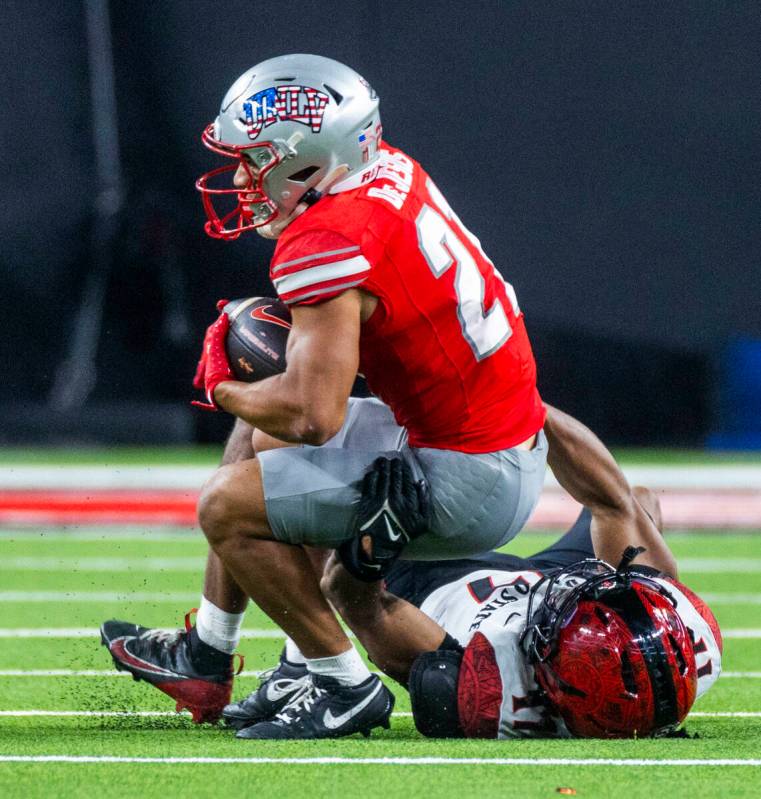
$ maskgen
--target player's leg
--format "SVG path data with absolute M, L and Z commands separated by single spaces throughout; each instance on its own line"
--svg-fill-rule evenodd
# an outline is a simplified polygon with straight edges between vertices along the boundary
M 396 448 L 403 443 L 405 435 L 395 422 L 389 409 L 375 399 L 350 399 L 345 422 L 340 432 L 320 449 L 333 451 L 333 459 L 342 457 L 339 451 L 350 449 L 365 449 L 369 446 L 385 450 Z M 306 671 L 306 658 L 292 639 L 288 638 L 278 664 L 268 672 L 259 687 L 244 698 L 226 707 L 222 715 L 230 725 L 240 729 L 272 716 L 272 697 L 280 697 L 289 689 L 295 686 Z M 295 510 L 297 516 L 302 515 L 290 500 L 291 494 L 305 491 L 303 487 L 292 483 L 303 466 L 302 462 L 305 452 L 278 453 L 261 458 L 270 473 L 268 482 L 270 515 L 278 518 Z M 332 494 L 340 483 L 332 476 L 315 481 L 315 474 L 320 474 L 319 468 L 315 468 L 307 477 L 324 501 L 327 494 L 331 494 L 325 514 L 317 512 L 304 519 L 308 524 L 331 523 L 336 505 L 340 503 L 340 498 Z M 316 574 L 321 577 L 330 549 L 303 546 Z M 256 431 L 255 447 L 260 453 L 264 439 L 265 449 L 272 449 L 263 433 Z M 284 527 L 292 531 L 295 521 L 286 517 Z M 348 503 L 356 491 L 342 498 Z M 361 470 L 355 475 L 349 475 L 351 481 L 362 474 Z M 281 496 L 284 509 L 280 510 Z M 375 453 L 368 455 L 370 462 Z M 307 453 L 315 448 L 306 448 Z
M 273 540 L 268 521 L 260 465 L 256 459 L 222 467 L 207 482 L 199 500 L 198 511 L 199 522 L 209 542 L 235 581 L 262 610 L 297 643 L 307 658 L 336 656 L 350 648 L 350 643 L 322 594 L 310 560 L 303 547 L 287 545 Z
M 161 630 L 155 630 L 127 622 L 113 620 L 103 623 L 101 630 L 102 641 L 109 649 L 117 668 L 129 671 L 138 679 L 144 679 L 176 699 L 178 709 L 186 707 L 191 710 L 195 721 L 215 720 L 230 698 L 232 683 L 232 655 L 238 643 L 244 612 L 248 599 L 214 552 L 210 550 L 207 559 L 203 593 L 195 626 L 191 627 L 186 619 L 187 630 L 171 637 Z M 254 458 L 252 427 L 238 420 L 225 446 L 223 464 Z
M 430 532 L 414 540 L 405 550 L 402 557 L 416 560 L 459 559 L 494 550 L 513 538 L 525 524 L 537 503 L 543 486 L 547 454 L 547 442 L 544 433 L 539 431 L 533 450 L 514 448 L 492 453 L 474 454 L 455 451 L 420 448 L 412 450 L 419 468 L 429 485 L 432 515 Z
M 214 551 L 209 547 L 204 578 L 203 591 L 196 623 L 199 637 L 204 643 L 232 655 L 239 642 L 241 625 L 248 601 L 247 595 L 236 583 Z M 222 459 L 222 465 L 248 460 L 255 456 L 252 437 L 255 429 L 240 419 L 236 419 L 233 429 L 226 443 Z
M 267 615 L 285 631 L 303 653 L 311 679 L 304 696 L 290 704 L 272 719 L 255 724 L 240 731 L 237 736 L 247 738 L 291 738 L 334 737 L 358 731 L 367 732 L 377 725 L 387 725 L 394 699 L 377 677 L 371 674 L 344 632 L 322 593 L 310 557 L 305 548 L 274 540 L 269 521 L 270 510 L 265 497 L 261 464 L 264 456 L 284 455 L 289 463 L 299 463 L 300 449 L 263 453 L 260 459 L 228 465 L 219 469 L 205 485 L 198 506 L 199 521 L 211 545 L 235 581 Z M 301 492 L 305 491 L 303 478 Z

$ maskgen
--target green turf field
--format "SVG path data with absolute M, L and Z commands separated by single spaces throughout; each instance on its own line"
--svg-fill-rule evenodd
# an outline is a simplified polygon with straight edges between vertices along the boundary
M 154 447 L 122 445 L 110 447 L 66 447 L 0 448 L 0 466 L 27 465 L 49 465 L 104 466 L 127 465 L 180 465 L 215 466 L 219 461 L 221 450 L 219 445 L 168 446 Z M 710 466 L 714 467 L 761 464 L 761 453 L 754 451 L 713 451 L 688 449 L 627 448 L 614 448 L 613 453 L 621 465 L 680 466 Z
M 672 536 L 671 542 L 679 558 L 707 560 L 702 574 L 683 572 L 686 583 L 709 598 L 726 634 L 724 666 L 726 673 L 710 693 L 697 703 L 686 729 L 697 738 L 653 741 L 428 741 L 414 732 L 406 693 L 396 686 L 397 710 L 391 731 L 337 741 L 293 743 L 256 743 L 237 741 L 223 727 L 194 727 L 186 716 L 174 715 L 171 700 L 146 685 L 115 674 L 109 657 L 92 631 L 104 618 L 120 617 L 156 626 L 174 626 L 196 601 L 205 548 L 200 536 L 178 531 L 92 528 L 63 531 L 0 531 L 0 595 L 3 611 L 0 636 L 0 797 L 197 796 L 328 797 L 340 793 L 351 797 L 484 796 L 552 797 L 563 786 L 589 797 L 752 797 L 761 796 L 761 767 L 743 762 L 761 759 L 761 536 L 709 534 Z M 245 638 L 240 647 L 246 658 L 246 673 L 272 665 L 281 645 L 269 620 L 252 608 L 246 626 L 256 637 Z M 523 535 L 512 546 L 512 551 L 526 554 L 548 543 L 547 536 Z M 16 756 L 92 758 L 92 762 L 8 761 Z M 235 693 L 244 694 L 256 685 L 255 675 L 239 677 Z M 22 630 L 57 630 L 60 637 L 18 637 Z M 113 758 L 155 758 L 155 762 L 113 762 Z M 198 762 L 200 758 L 217 758 L 219 762 Z

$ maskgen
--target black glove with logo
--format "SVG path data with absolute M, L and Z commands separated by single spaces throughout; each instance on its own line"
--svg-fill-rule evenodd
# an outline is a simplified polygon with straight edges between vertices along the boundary
M 416 481 L 409 465 L 399 456 L 389 458 L 381 455 L 364 475 L 358 511 L 358 528 L 355 536 L 342 544 L 337 552 L 345 568 L 355 577 L 366 582 L 373 582 L 384 578 L 399 555 L 407 544 L 427 531 L 430 523 L 430 509 L 428 485 L 425 480 Z

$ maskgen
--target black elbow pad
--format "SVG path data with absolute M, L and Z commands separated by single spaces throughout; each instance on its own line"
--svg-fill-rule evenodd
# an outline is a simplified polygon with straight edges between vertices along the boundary
M 426 737 L 441 738 L 461 738 L 465 736 L 459 721 L 457 688 L 463 649 L 448 634 L 438 651 L 423 653 L 416 658 L 410 670 L 408 688 L 411 701 L 413 717 L 417 730 Z

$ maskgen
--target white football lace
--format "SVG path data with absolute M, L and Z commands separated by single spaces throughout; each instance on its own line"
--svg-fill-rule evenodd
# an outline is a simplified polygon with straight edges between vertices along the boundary
M 139 636 L 141 640 L 155 641 L 158 643 L 171 645 L 177 643 L 183 631 L 181 630 L 165 630 L 156 628 L 158 629 L 150 629 Z
M 313 681 L 310 679 L 305 681 L 299 690 L 281 712 L 276 714 L 275 718 L 287 722 L 298 716 L 303 712 L 310 712 L 316 701 L 326 694 L 326 691 L 314 685 Z

